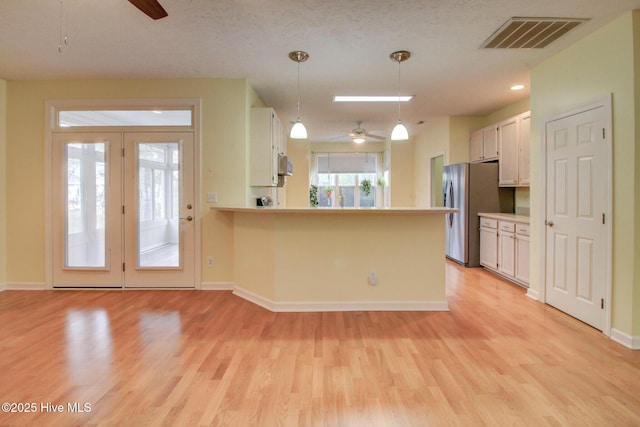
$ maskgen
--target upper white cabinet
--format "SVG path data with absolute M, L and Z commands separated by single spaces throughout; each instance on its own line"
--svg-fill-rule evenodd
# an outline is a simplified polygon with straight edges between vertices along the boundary
M 499 186 L 529 186 L 530 179 L 529 170 L 529 150 L 530 112 L 527 112 L 498 123 L 499 159 Z
M 278 182 L 278 158 L 279 154 L 285 154 L 285 143 L 282 125 L 278 117 L 272 108 L 252 108 L 250 120 L 250 185 L 270 187 L 277 186 Z
M 484 162 L 498 159 L 498 132 L 497 125 L 492 125 L 471 133 L 469 145 L 470 162 Z

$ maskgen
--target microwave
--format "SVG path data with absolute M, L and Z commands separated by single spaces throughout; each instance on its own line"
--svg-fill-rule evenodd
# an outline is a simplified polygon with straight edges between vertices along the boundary
M 278 158 L 278 175 L 281 176 L 291 176 L 293 171 L 293 168 L 291 160 L 285 155 L 279 155 Z

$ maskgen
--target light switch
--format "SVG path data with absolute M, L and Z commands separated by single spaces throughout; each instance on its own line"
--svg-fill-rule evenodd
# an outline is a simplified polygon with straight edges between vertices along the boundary
M 207 195 L 207 203 L 217 203 L 217 193 L 215 192 L 208 192 Z

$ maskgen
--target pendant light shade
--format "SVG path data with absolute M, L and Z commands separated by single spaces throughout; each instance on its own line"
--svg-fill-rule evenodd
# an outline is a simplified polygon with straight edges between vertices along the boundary
M 297 118 L 291 128 L 290 133 L 290 139 L 307 139 L 307 132 L 306 128 L 302 122 L 300 118 L 300 105 L 301 101 L 300 90 L 300 63 L 306 61 L 309 57 L 308 53 L 301 51 L 293 51 L 289 53 L 289 58 L 294 61 L 298 63 L 297 82 L 297 94 L 298 98 L 297 103 Z
M 301 121 L 299 117 L 298 118 L 291 128 L 290 134 L 290 138 L 293 139 L 307 139 L 307 136 L 308 137 L 306 128 L 302 122 Z
M 408 140 L 409 137 L 407 128 L 404 125 L 401 120 L 398 120 L 397 124 L 395 126 L 392 131 L 391 136 L 391 140 L 396 141 L 404 140 Z
M 404 125 L 401 120 L 400 115 L 401 102 L 400 101 L 400 83 L 401 79 L 400 68 L 402 62 L 407 60 L 411 57 L 411 53 L 407 51 L 397 51 L 390 54 L 390 57 L 392 61 L 398 62 L 398 118 L 397 123 L 393 129 L 391 135 L 391 140 L 394 141 L 408 140 L 409 137 L 407 128 Z

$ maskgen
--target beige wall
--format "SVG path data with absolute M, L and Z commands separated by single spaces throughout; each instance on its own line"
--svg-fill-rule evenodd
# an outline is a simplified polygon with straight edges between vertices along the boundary
M 414 144 L 412 140 L 406 141 L 390 141 L 390 177 L 389 181 L 390 189 L 390 201 L 392 207 L 411 207 L 415 206 L 414 167 Z
M 285 187 L 286 191 L 286 207 L 309 207 L 309 195 L 310 151 L 310 143 L 306 140 L 293 140 L 289 139 L 287 146 L 287 154 L 291 160 L 293 165 L 293 175 L 287 178 L 287 183 Z
M 59 99 L 194 98 L 201 98 L 201 145 L 202 255 L 215 257 L 215 268 L 202 268 L 202 282 L 233 282 L 232 250 L 233 223 L 232 216 L 209 211 L 205 196 L 207 191 L 217 191 L 219 204 L 244 204 L 247 192 L 247 164 L 248 101 L 259 102 L 255 93 L 250 93 L 248 84 L 243 79 L 179 79 L 175 80 L 98 80 L 76 81 L 12 81 L 7 83 L 7 206 L 21 207 L 7 210 L 7 251 L 7 283 L 40 283 L 44 282 L 44 145 L 44 100 Z
M 612 327 L 632 336 L 640 336 L 640 254 L 638 249 L 640 218 L 639 202 L 640 166 L 638 122 L 639 106 L 638 66 L 639 11 L 624 15 L 534 68 L 531 74 L 531 175 L 531 233 L 531 288 L 539 290 L 543 282 L 539 259 L 542 254 L 541 227 L 544 222 L 543 213 L 539 210 L 544 193 L 541 187 L 541 128 L 546 117 L 568 110 L 609 94 L 613 94 L 613 252 L 613 282 Z
M 6 188 L 7 184 L 6 173 L 6 105 L 7 82 L 4 80 L 0 80 L 0 290 L 3 289 L 6 281 L 6 234 L 7 230 L 6 217 Z

